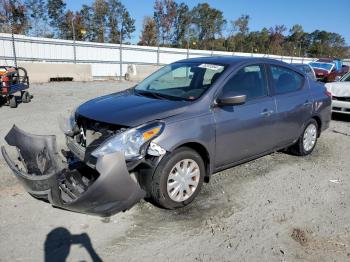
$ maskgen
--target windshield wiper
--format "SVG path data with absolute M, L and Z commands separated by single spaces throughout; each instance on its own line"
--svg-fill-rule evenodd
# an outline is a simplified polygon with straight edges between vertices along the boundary
M 145 91 L 135 90 L 135 93 L 140 95 L 145 96 L 152 97 L 158 99 L 167 99 L 170 97 L 168 96 L 167 95 L 154 92 Z
M 158 99 L 162 99 L 180 101 L 189 101 L 189 99 L 184 98 L 170 95 L 162 93 L 155 92 L 151 92 L 142 90 L 136 90 L 135 88 L 135 93 L 139 95 L 151 97 Z

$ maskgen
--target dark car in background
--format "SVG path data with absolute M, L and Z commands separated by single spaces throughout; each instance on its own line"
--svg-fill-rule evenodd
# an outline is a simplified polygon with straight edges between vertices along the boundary
M 338 59 L 331 59 L 326 58 L 322 59 L 319 59 L 316 61 L 309 64 L 314 70 L 316 75 L 317 80 L 325 82 L 332 82 L 337 80 L 337 78 L 341 77 L 350 71 L 350 70 L 349 66 L 345 65 L 343 65 L 342 61 Z
M 271 59 L 232 57 L 211 57 L 183 60 L 167 65 L 130 89 L 91 100 L 79 106 L 67 120 L 63 126 L 69 150 L 60 152 L 57 148 L 54 136 L 31 135 L 14 126 L 5 138 L 8 144 L 18 148 L 19 158 L 12 158 L 2 146 L 2 154 L 10 168 L 31 195 L 64 209 L 101 216 L 108 216 L 128 209 L 144 197 L 159 206 L 171 209 L 183 207 L 191 203 L 201 190 L 203 182 L 209 182 L 212 174 L 231 167 L 283 149 L 302 157 L 312 152 L 322 131 L 328 127 L 331 117 L 331 99 L 323 84 L 315 81 L 308 81 L 306 75 L 291 65 Z

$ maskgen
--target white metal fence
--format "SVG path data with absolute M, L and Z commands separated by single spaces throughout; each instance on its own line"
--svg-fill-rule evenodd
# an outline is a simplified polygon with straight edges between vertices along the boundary
M 187 49 L 141 46 L 98 43 L 64 40 L 45 38 L 29 37 L 21 35 L 15 35 L 15 44 L 17 60 L 23 62 L 63 63 L 86 63 L 91 64 L 92 74 L 93 77 L 112 77 L 119 76 L 122 68 L 122 76 L 126 73 L 128 64 L 158 65 L 167 64 L 181 59 L 206 56 L 242 56 L 267 57 L 276 59 L 291 63 L 308 63 L 315 60 L 311 58 L 280 56 L 264 54 L 200 50 Z M 0 64 L 9 65 L 13 65 L 13 60 L 14 62 L 11 34 L 0 33 Z

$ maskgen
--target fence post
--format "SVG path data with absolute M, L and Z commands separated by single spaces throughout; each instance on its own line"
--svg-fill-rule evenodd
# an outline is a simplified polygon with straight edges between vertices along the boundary
M 73 40 L 73 54 L 74 62 L 76 65 L 76 39 L 75 28 L 74 24 L 75 18 L 73 18 L 71 22 L 72 26 Z
M 12 17 L 11 21 L 11 25 L 10 23 L 11 29 L 11 33 L 12 43 L 13 51 L 14 61 L 14 65 L 17 69 L 17 60 L 15 46 L 15 42 L 13 28 L 14 19 Z
M 158 43 L 157 50 L 157 64 L 159 67 L 160 57 L 160 48 Z
M 120 48 L 119 46 L 120 54 L 120 71 L 119 69 L 120 73 L 120 80 L 122 80 L 122 67 L 123 63 L 122 56 L 122 42 L 120 42 Z
M 122 67 L 123 63 L 122 54 L 122 45 L 123 35 L 122 37 L 123 29 L 123 22 L 121 23 L 120 38 L 120 44 L 119 48 L 120 58 L 120 69 L 119 67 L 120 73 L 119 80 L 122 81 Z

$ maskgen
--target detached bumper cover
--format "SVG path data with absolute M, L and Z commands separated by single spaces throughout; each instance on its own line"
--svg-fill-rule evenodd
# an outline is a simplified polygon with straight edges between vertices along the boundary
M 6 136 L 5 139 L 8 144 L 17 148 L 20 162 L 22 162 L 24 168 L 19 167 L 9 156 L 4 147 L 1 148 L 2 154 L 7 164 L 27 191 L 36 198 L 47 200 L 54 206 L 71 211 L 101 216 L 110 216 L 119 212 L 129 209 L 141 199 L 145 197 L 145 193 L 131 177 L 127 169 L 123 153 L 118 152 L 101 157 L 97 159 L 96 168 L 98 174 L 97 178 L 92 180 L 83 182 L 83 178 L 76 175 L 77 170 L 71 168 L 57 152 L 56 141 L 56 136 L 44 136 L 32 135 L 27 133 L 14 126 Z M 72 177 L 78 178 L 72 182 Z

